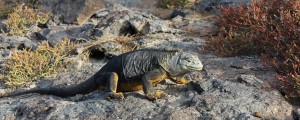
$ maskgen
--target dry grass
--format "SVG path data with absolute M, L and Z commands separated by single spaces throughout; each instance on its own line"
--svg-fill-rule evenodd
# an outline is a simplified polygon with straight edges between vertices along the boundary
M 100 38 L 99 38 L 96 40 L 89 42 L 85 43 L 84 42 L 81 46 L 83 50 L 83 51 L 87 51 L 90 48 L 94 46 L 100 45 L 106 42 L 115 42 L 123 46 L 122 50 L 123 52 L 127 52 L 130 51 L 135 50 L 137 46 L 130 44 L 130 41 L 134 40 L 137 37 L 135 36 L 123 36 L 119 37 L 109 36 L 104 36 Z
M 0 18 L 3 17 L 7 17 L 8 15 L 9 14 L 14 11 L 14 9 L 17 5 L 18 3 L 16 1 L 10 0 L 12 1 L 8 0 L 1 0 L 0 3 Z
M 0 0 L 0 18 L 6 18 L 9 14 L 13 12 L 16 6 L 17 7 L 18 5 L 22 5 L 24 3 L 28 6 L 29 6 L 33 7 L 34 5 L 35 3 L 36 5 L 37 0 Z
M 39 78 L 43 77 L 47 77 L 50 75 L 54 75 L 58 72 L 62 72 L 66 70 L 70 71 L 75 69 L 74 68 L 80 69 L 84 64 L 85 62 L 89 60 L 89 53 L 88 49 L 93 46 L 101 44 L 110 41 L 114 41 L 120 44 L 128 44 L 126 43 L 134 38 L 130 37 L 125 37 L 118 38 L 112 37 L 103 37 L 99 40 L 82 44 L 71 43 L 69 39 L 65 39 L 58 43 L 53 47 L 50 46 L 47 41 L 40 44 L 35 51 L 25 49 L 21 51 L 15 50 L 12 51 L 11 56 L 4 60 L 5 66 L 4 68 L 5 74 L 0 74 L 0 79 L 5 80 L 4 83 L 10 87 L 20 87 L 25 85 Z M 78 48 L 82 48 L 83 50 L 74 56 L 74 51 Z M 133 50 L 133 48 L 124 46 L 124 51 L 129 51 Z
M 8 20 L 5 22 L 4 23 L 7 27 L 9 30 L 9 34 L 14 35 L 19 35 L 21 36 L 25 34 L 30 28 L 30 27 L 38 22 L 42 23 L 46 23 L 46 22 L 50 17 L 50 13 L 42 13 L 37 11 L 22 4 L 22 5 L 17 6 L 14 11 L 14 12 L 8 15 Z
M 47 76 L 55 73 L 59 70 L 64 69 L 66 65 L 63 61 L 64 58 L 69 55 L 69 52 L 75 48 L 75 44 L 71 43 L 69 39 L 65 39 L 53 47 L 49 46 L 48 42 L 44 42 L 39 45 L 35 51 L 33 51 L 25 49 L 21 51 L 17 51 L 17 50 L 12 51 L 12 55 L 8 58 L 4 60 L 5 66 L 6 75 L 4 76 L 5 78 L 5 84 L 9 86 L 13 86 L 17 87 L 25 85 L 27 83 L 29 83 L 38 78 Z

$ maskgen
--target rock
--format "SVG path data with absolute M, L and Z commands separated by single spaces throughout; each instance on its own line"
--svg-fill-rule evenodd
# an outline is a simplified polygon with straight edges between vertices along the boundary
M 257 87 L 261 87 L 261 86 L 263 83 L 263 81 L 255 77 L 255 75 L 240 75 L 237 79 L 239 82 L 244 83 L 248 85 L 251 85 Z
M 262 115 L 262 118 L 269 119 L 292 119 L 292 106 L 287 102 L 285 100 L 278 91 L 275 90 L 267 91 L 253 87 L 249 87 L 238 83 L 221 80 L 214 80 L 210 79 L 210 80 L 199 82 L 200 86 L 204 86 L 205 91 L 203 94 L 193 98 L 194 105 L 197 111 L 201 113 L 200 119 L 255 119 L 254 113 L 258 113 Z
M 0 89 L 0 96 L 5 94 L 6 92 L 5 89 Z M 1 77 L 0 77 L 1 78 Z M 1 79 L 0 80 L 1 80 Z
M 71 39 L 72 41 L 83 42 L 91 40 L 98 38 L 102 36 L 102 31 L 96 28 L 93 28 L 96 26 L 92 24 L 84 24 L 80 26 L 73 25 L 69 26 L 54 26 L 50 28 L 47 28 L 43 29 L 36 33 L 38 40 L 48 40 L 49 44 L 53 46 L 58 42 L 64 39 L 65 38 Z
M 3 58 L 7 57 L 11 55 L 11 51 L 7 49 L 2 51 L 1 52 L 2 58 Z
M 6 32 L 4 33 L 8 32 L 8 30 L 5 24 L 4 25 L 0 19 L 0 33 Z
M 18 50 L 27 49 L 31 49 L 35 50 L 37 46 L 37 43 L 32 41 L 29 39 L 25 37 L 17 36 L 8 36 L 0 35 L 0 49 L 20 49 Z
M 135 10 L 140 11 L 144 13 L 149 13 L 153 14 L 158 17 L 164 19 L 170 19 L 170 15 L 172 14 L 172 10 L 170 9 L 163 9 L 159 7 L 158 8 L 160 0 L 126 0 L 105 0 L 110 2 L 107 2 L 114 5 L 116 5 L 119 7 L 115 7 L 112 9 L 124 8 L 131 10 Z M 111 8 L 109 9 L 106 10 L 109 10 L 113 8 Z M 118 10 L 121 11 L 121 9 Z M 105 7 L 107 8 L 107 6 Z
M 121 12 L 124 11 L 129 11 L 128 8 L 126 8 L 123 6 L 119 4 L 112 1 L 109 2 L 107 2 L 105 9 L 100 10 L 95 13 L 92 17 L 91 20 L 97 21 L 96 26 L 98 23 L 98 27 L 99 27 L 104 24 L 101 24 L 101 22 L 106 22 L 108 26 L 110 22 L 113 24 L 113 22 L 117 22 L 115 21 L 113 16 L 114 15 L 117 15 L 117 16 L 115 17 L 123 19 L 122 15 L 118 15 L 116 14 L 120 13 L 121 14 L 128 14 L 125 12 Z M 108 19 L 114 20 L 114 21 L 107 20 Z M 108 27 L 107 25 L 106 27 L 102 27 L 104 28 Z M 120 26 L 122 26 L 121 23 Z M 126 17 L 125 19 L 127 20 Z M 118 23 L 114 23 L 117 24 L 118 24 Z M 114 26 L 115 27 L 118 25 Z M 112 15 L 110 14 L 114 14 Z
M 112 0 L 105 0 L 105 8 L 100 10 L 95 13 L 93 17 L 98 18 L 104 17 L 109 14 L 114 12 L 121 11 L 129 10 L 128 8 L 121 5 L 117 2 Z
M 139 17 L 136 17 L 129 20 L 130 25 L 139 33 L 141 33 L 145 35 L 148 34 L 161 33 L 165 33 L 180 34 L 184 32 L 176 29 L 171 28 L 165 24 L 165 22 L 161 20 L 151 20 Z
M 174 29 L 171 28 L 166 25 L 165 24 L 163 21 L 157 20 L 155 21 L 148 21 L 148 22 L 144 27 L 144 28 L 141 32 L 141 33 L 146 34 L 162 33 L 170 33 L 177 34 L 175 33 L 179 34 L 184 33 L 184 32 L 180 30 Z
M 198 111 L 193 108 L 185 108 L 187 109 L 177 110 L 172 113 L 171 114 L 167 120 L 194 120 L 199 119 L 200 115 L 201 115 Z
M 189 11 L 186 9 L 174 9 L 170 17 L 170 19 L 174 18 L 178 16 L 185 17 L 188 13 L 189 15 Z
M 5 65 L 4 60 L 6 59 L 11 55 L 11 51 L 7 49 L 1 50 L 0 48 L 0 80 L 1 82 L 1 79 L 4 79 L 4 73 Z M 1 88 L 2 87 L 0 82 L 0 87 Z
M 37 5 L 42 7 L 40 8 L 43 8 L 43 10 L 53 13 L 54 13 L 54 15 L 59 17 L 60 22 L 69 24 L 71 23 L 75 23 L 80 25 L 84 23 L 94 14 L 98 11 L 104 8 L 105 8 L 105 2 L 102 0 L 46 0 L 48 1 L 42 0 L 40 0 L 36 3 L 40 3 Z
M 86 65 L 86 61 L 81 60 L 80 58 L 75 56 L 75 57 L 66 58 L 62 61 L 65 63 L 73 63 L 69 65 L 68 64 L 67 69 L 77 70 L 80 70 L 82 67 Z
M 150 0 L 152 1 L 144 0 L 111 0 L 115 3 L 121 4 L 121 5 L 126 7 L 128 8 L 135 9 L 144 10 L 151 9 L 155 9 L 159 1 L 160 0 Z
M 218 30 L 217 26 L 214 25 L 213 22 L 208 21 L 204 20 L 185 20 L 182 22 L 176 22 L 175 20 L 173 24 L 174 28 L 180 29 L 186 31 L 188 35 L 192 36 L 197 37 L 212 36 L 217 34 Z
M 231 57 L 221 58 L 211 54 L 206 54 L 201 56 L 201 58 L 203 61 L 204 67 L 210 79 L 215 79 L 228 80 L 237 81 L 237 77 L 241 75 L 251 75 L 255 74 L 257 78 L 265 82 L 269 80 L 275 79 L 273 75 L 275 72 L 271 70 L 269 71 L 260 71 L 254 70 L 254 71 L 251 69 L 256 69 L 263 65 L 257 58 L 253 57 Z M 232 67 L 232 65 L 239 66 L 244 69 L 239 69 Z
M 123 47 L 123 46 L 115 42 L 111 41 L 107 42 L 103 42 L 105 43 L 101 44 L 101 48 L 107 53 L 105 54 L 112 55 L 116 56 L 122 54 L 124 52 Z
M 29 101 L 25 101 L 14 104 L 14 109 L 11 109 L 11 111 L 7 111 L 3 113 L 1 113 L 0 117 L 3 118 L 5 117 L 2 115 L 6 114 L 5 118 L 11 118 L 28 119 L 43 118 L 47 117 L 50 113 L 56 110 L 56 104 L 50 103 L 54 100 L 50 98 L 48 98 L 49 99 L 48 101 L 47 98 L 42 98 L 42 99 L 37 98 L 35 99 L 36 100 L 32 99 Z M 0 107 L 3 108 L 7 108 L 11 102 L 8 101 Z M 24 105 L 21 105 L 22 104 Z
M 36 23 L 36 24 L 29 26 L 31 27 L 27 30 L 29 31 L 26 31 L 25 36 L 33 40 L 38 40 L 39 39 L 36 34 L 36 33 L 40 31 L 44 28 L 48 28 L 48 24 L 43 24 L 39 22 Z
M 105 59 L 103 58 L 109 59 L 113 57 L 121 54 L 124 53 L 123 46 L 113 41 L 110 41 L 106 42 L 92 46 L 88 48 L 88 52 L 90 53 L 90 58 L 93 58 L 99 60 Z
M 134 30 L 130 24 L 128 20 L 134 16 L 135 15 L 131 12 L 126 10 L 127 11 L 121 11 L 113 12 L 104 17 L 98 24 L 96 27 L 102 30 L 103 30 L 103 34 L 106 35 L 122 36 L 123 35 L 132 35 L 137 34 L 137 31 Z
M 210 80 L 195 82 L 200 86 L 206 86 L 205 91 L 201 94 L 195 93 L 195 91 L 188 90 L 185 86 L 175 85 L 168 85 L 165 89 L 157 88 L 165 91 L 169 94 L 166 98 L 152 102 L 144 98 L 140 93 L 134 92 L 124 93 L 126 99 L 121 101 L 117 100 L 107 101 L 103 92 L 94 92 L 90 94 L 79 97 L 62 98 L 45 95 L 25 95 L 29 97 L 16 97 L 19 99 L 14 99 L 2 98 L 0 102 L 1 113 L 0 117 L 6 117 L 12 115 L 9 113 L 21 113 L 19 114 L 15 114 L 17 118 L 26 118 L 37 119 L 46 117 L 54 119 L 72 119 L 76 118 L 85 119 L 91 119 L 95 118 L 100 119 L 167 119 L 219 119 L 259 119 L 253 116 L 254 113 L 260 113 L 264 119 L 292 119 L 292 108 L 277 91 L 268 91 L 268 92 L 249 86 L 245 86 L 239 83 L 219 80 Z M 78 102 L 71 102 L 74 100 L 81 99 L 85 99 Z
M 179 23 L 183 21 L 183 17 L 181 16 L 177 16 L 171 19 L 172 24 L 173 23 Z
M 164 20 L 169 20 L 171 15 L 173 12 L 174 11 L 170 9 L 156 8 L 154 9 L 153 9 L 149 12 L 152 12 L 150 13 Z
M 165 48 L 172 49 L 180 49 L 185 51 L 189 51 L 194 50 L 193 52 L 198 52 L 197 49 L 202 46 L 203 46 L 205 42 L 203 39 L 191 38 L 187 37 L 187 38 L 182 37 L 178 35 L 176 35 L 165 33 L 158 33 L 156 34 L 152 34 L 144 36 L 134 41 L 137 46 L 139 46 L 139 48 L 146 48 L 165 49 Z
M 237 5 L 241 3 L 250 3 L 254 0 L 201 0 L 200 3 L 199 1 L 195 7 L 197 10 L 202 11 L 210 11 L 218 9 L 219 6 L 222 5 L 226 6 L 233 5 Z
M 126 10 L 122 11 L 119 11 L 113 12 L 104 17 L 98 24 L 96 27 L 104 31 L 104 35 L 124 36 L 129 35 L 134 35 L 138 33 L 146 34 L 163 33 L 181 33 L 182 31 L 168 27 L 163 21 L 158 19 L 158 18 L 151 15 L 146 15 L 142 13 L 135 11 Z
M 156 34 L 149 34 L 141 37 L 134 41 L 133 41 L 135 45 L 139 47 L 140 48 L 167 48 L 164 46 L 160 44 L 164 44 L 168 43 L 173 44 L 169 46 L 171 46 L 174 44 L 170 42 L 173 41 L 178 41 L 180 38 L 180 36 L 167 33 L 158 33 Z
M 109 13 L 109 11 L 105 9 L 106 10 L 97 11 L 94 15 L 93 17 L 97 18 L 101 18 L 107 16 Z
M 204 89 L 208 90 L 206 89 L 208 88 L 203 88 L 206 86 L 201 86 L 201 84 L 198 84 L 193 81 L 189 82 L 188 84 L 190 88 L 190 89 L 195 91 L 199 94 L 203 94 L 202 93 L 206 91 Z
M 300 118 L 300 108 L 299 108 L 295 110 L 294 111 L 294 120 L 299 120 Z
M 145 18 L 141 16 L 136 16 L 132 18 L 131 18 L 127 21 L 129 21 L 129 23 L 137 33 L 139 32 L 143 34 L 147 34 L 146 28 L 145 28 L 147 23 L 148 24 L 149 24 Z

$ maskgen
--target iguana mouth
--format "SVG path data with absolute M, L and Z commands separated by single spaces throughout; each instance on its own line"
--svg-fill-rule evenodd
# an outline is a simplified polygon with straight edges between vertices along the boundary
M 189 66 L 188 68 L 192 71 L 201 71 L 203 68 L 202 64 L 200 67 L 200 65 L 198 66 Z

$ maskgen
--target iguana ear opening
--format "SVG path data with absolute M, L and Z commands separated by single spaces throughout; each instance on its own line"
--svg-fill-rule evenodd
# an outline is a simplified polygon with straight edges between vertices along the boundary
M 189 71 L 184 70 L 179 63 L 179 60 L 182 53 L 175 53 L 171 58 L 166 61 L 166 63 L 161 63 L 161 65 L 165 71 L 166 70 L 171 76 L 176 76 L 187 72 Z

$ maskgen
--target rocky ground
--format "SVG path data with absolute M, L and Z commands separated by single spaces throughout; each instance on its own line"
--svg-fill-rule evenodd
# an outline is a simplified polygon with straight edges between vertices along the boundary
M 204 0 L 200 3 L 194 6 L 194 10 L 187 9 L 159 10 L 155 7 L 156 1 L 138 0 L 107 0 L 102 1 L 90 0 L 75 0 L 71 4 L 69 0 L 60 1 L 54 0 L 47 0 L 40 3 L 45 9 L 53 12 L 55 16 L 42 27 L 34 27 L 25 37 L 0 35 L 0 62 L 9 55 L 10 49 L 17 48 L 25 48 L 36 47 L 38 42 L 47 39 L 50 44 L 54 45 L 63 38 L 67 37 L 74 41 L 80 41 L 84 42 L 99 39 L 108 36 L 112 36 L 117 37 L 127 35 L 132 35 L 136 36 L 129 44 L 135 46 L 136 49 L 146 48 L 169 49 L 180 49 L 196 53 L 202 61 L 204 65 L 204 71 L 194 72 L 186 76 L 193 81 L 187 85 L 177 85 L 167 80 L 156 86 L 156 89 L 164 91 L 169 94 L 165 98 L 154 101 L 147 100 L 143 95 L 142 91 L 130 92 L 124 93 L 126 100 L 107 100 L 103 92 L 96 91 L 86 95 L 79 95 L 67 98 L 62 98 L 50 95 L 45 95 L 31 94 L 8 98 L 0 98 L 0 119 L 8 120 L 15 119 L 87 119 L 95 119 L 99 120 L 106 119 L 133 119 L 138 120 L 146 119 L 191 120 L 195 119 L 208 120 L 241 120 L 272 119 L 285 120 L 300 119 L 300 110 L 297 110 L 297 106 L 290 103 L 275 89 L 266 89 L 264 87 L 274 80 L 274 71 L 270 70 L 261 69 L 263 65 L 256 56 L 220 57 L 202 49 L 207 37 L 216 34 L 218 28 L 213 25 L 213 20 L 209 17 L 204 17 L 199 14 L 199 11 L 208 11 L 216 9 L 218 4 L 235 4 L 238 2 L 229 2 L 225 0 L 217 0 L 213 2 L 209 0 Z M 105 57 L 98 57 L 86 67 L 73 71 L 61 73 L 53 80 L 49 78 L 39 79 L 27 88 L 38 87 L 47 87 L 55 85 L 66 86 L 79 83 L 85 80 L 99 70 L 106 63 L 105 56 L 122 54 L 124 45 L 114 41 L 106 40 L 90 51 L 95 55 L 100 54 Z M 0 92 L 3 93 L 10 90 L 1 81 L 0 86 Z M 5 28 L 1 23 L 0 21 L 0 27 Z

